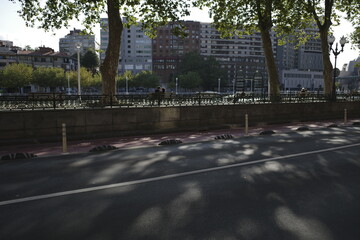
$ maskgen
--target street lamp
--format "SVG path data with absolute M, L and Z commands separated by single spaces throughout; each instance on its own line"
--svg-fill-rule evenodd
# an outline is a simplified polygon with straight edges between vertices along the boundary
M 78 92 L 79 100 L 81 100 L 81 91 L 80 76 L 80 54 L 81 44 L 79 41 L 76 45 L 77 51 L 77 59 L 78 75 Z
M 176 82 L 175 80 L 175 94 L 179 93 L 178 92 L 178 78 L 175 78 Z
M 219 77 L 218 82 L 218 92 L 220 95 L 220 89 L 221 79 Z
M 235 84 L 236 80 L 234 78 L 233 83 L 233 96 L 235 93 Z
M 70 77 L 68 72 L 67 75 L 67 94 L 70 95 Z
M 128 76 L 125 77 L 126 83 L 126 95 L 128 95 L 129 94 L 128 89 Z
M 335 47 L 335 51 L 332 47 L 333 43 L 335 42 L 335 38 L 333 35 L 329 35 L 328 37 L 329 49 L 330 47 L 329 51 L 330 51 L 334 54 L 335 58 L 335 64 L 333 70 L 333 77 L 332 88 L 332 92 L 331 99 L 334 101 L 336 101 L 336 88 L 335 86 L 336 72 L 337 56 L 342 52 L 343 52 L 344 45 L 345 45 L 347 40 L 346 39 L 343 35 L 340 39 L 341 50 L 338 50 L 338 43 L 336 43 Z

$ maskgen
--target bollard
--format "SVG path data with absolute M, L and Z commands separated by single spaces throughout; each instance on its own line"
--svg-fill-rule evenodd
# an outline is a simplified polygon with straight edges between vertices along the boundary
M 347 109 L 344 109 L 344 123 L 347 123 Z
M 62 145 L 63 153 L 67 153 L 68 152 L 67 147 L 67 143 L 66 128 L 66 124 L 64 123 L 62 123 Z
M 245 135 L 248 135 L 248 114 L 245 114 Z

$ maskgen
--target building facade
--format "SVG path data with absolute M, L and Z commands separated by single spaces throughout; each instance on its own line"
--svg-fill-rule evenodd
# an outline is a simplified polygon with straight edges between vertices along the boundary
M 262 43 L 261 34 L 257 33 L 250 35 L 235 36 L 224 39 L 211 23 L 204 23 L 193 21 L 182 21 L 188 36 L 184 38 L 178 37 L 173 34 L 173 29 L 179 26 L 175 23 L 170 23 L 157 29 L 157 37 L 152 40 L 146 36 L 139 25 L 123 30 L 119 63 L 118 73 L 121 74 L 128 70 L 134 73 L 144 70 L 151 70 L 159 76 L 162 86 L 174 81 L 178 73 L 178 68 L 184 54 L 192 52 L 198 53 L 206 59 L 211 57 L 215 58 L 226 73 L 226 88 L 238 91 L 250 91 L 259 86 L 267 88 L 268 82 L 268 76 Z M 282 90 L 297 90 L 302 87 L 313 90 L 323 90 L 323 68 L 321 42 L 319 38 L 312 38 L 303 45 L 298 47 L 291 43 L 279 47 L 276 35 L 272 32 L 271 37 L 275 59 L 278 69 L 280 86 Z M 101 50 L 100 59 L 103 60 L 108 43 L 107 19 L 101 19 Z M 315 29 L 308 29 L 309 34 L 315 34 Z
M 13 50 L 7 47 L 0 47 L 0 70 L 6 67 L 7 65 L 15 63 L 23 63 L 33 67 L 33 68 L 42 67 L 57 67 L 62 68 L 66 71 L 75 70 L 75 61 L 71 57 L 64 53 L 59 52 L 55 52 L 52 48 L 44 47 L 39 47 L 36 51 Z
M 251 35 L 247 35 L 239 36 L 235 35 L 229 38 L 221 38 L 221 34 L 213 27 L 211 23 L 201 23 L 201 55 L 207 57 L 213 57 L 220 63 L 221 68 L 225 69 L 227 73 L 228 87 L 235 85 L 236 91 L 246 91 L 254 88 L 253 83 L 254 80 L 261 80 L 263 85 L 267 85 L 267 73 L 264 53 L 262 47 L 262 42 L 260 33 L 255 33 Z M 273 33 L 272 36 L 274 54 L 276 54 L 276 47 L 277 43 Z
M 161 84 L 164 85 L 168 84 L 170 82 L 175 81 L 175 77 L 177 76 L 178 68 L 182 58 L 184 55 L 191 52 L 200 53 L 200 37 L 201 39 L 200 31 L 201 27 L 200 22 L 192 21 L 185 21 L 181 23 L 186 27 L 185 33 L 188 35 L 184 38 L 178 37 L 173 34 L 173 29 L 174 29 L 180 26 L 176 23 L 169 23 L 168 25 L 157 28 L 157 37 L 152 40 L 152 50 L 153 68 L 153 72 L 157 74 L 160 78 Z
M 131 71 L 134 75 L 142 71 L 152 71 L 152 44 L 151 40 L 144 32 L 141 28 L 141 24 L 135 25 L 128 28 L 124 28 L 121 37 L 121 45 L 119 62 L 118 69 L 118 74 L 122 74 L 126 71 Z M 100 38 L 100 61 L 102 62 L 105 58 L 106 54 L 106 50 L 109 42 L 108 31 L 108 22 L 107 18 L 101 19 Z
M 95 35 L 92 35 L 82 34 L 82 30 L 76 29 L 74 27 L 74 30 L 71 30 L 69 34 L 67 34 L 64 38 L 60 38 L 59 41 L 59 50 L 61 53 L 65 53 L 70 56 L 76 54 L 78 50 L 77 46 L 80 45 L 80 50 L 81 54 L 85 54 L 88 50 L 95 50 Z
M 279 80 L 283 91 L 284 90 L 298 90 L 302 88 L 305 88 L 309 90 L 322 90 L 324 85 L 323 82 L 323 61 L 322 56 L 321 41 L 319 38 L 313 37 L 308 40 L 304 45 L 296 46 L 295 43 L 288 43 L 278 47 L 277 61 L 279 64 Z M 316 35 L 316 29 L 307 29 L 308 34 L 314 36 Z

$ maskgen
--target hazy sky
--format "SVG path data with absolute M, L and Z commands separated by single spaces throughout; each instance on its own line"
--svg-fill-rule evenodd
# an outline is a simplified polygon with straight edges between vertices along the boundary
M 33 48 L 44 45 L 52 48 L 56 51 L 58 51 L 59 47 L 58 43 L 60 38 L 64 37 L 71 29 L 76 28 L 81 29 L 82 27 L 80 22 L 73 21 L 70 29 L 64 29 L 58 30 L 54 33 L 35 28 L 27 28 L 22 18 L 18 16 L 17 9 L 18 11 L 20 6 L 18 3 L 14 4 L 8 0 L 0 0 L 0 40 L 8 40 L 13 41 L 14 45 L 22 47 L 29 45 Z M 339 55 L 337 64 L 340 69 L 343 65 L 343 64 L 355 59 L 359 56 L 359 50 L 355 50 L 351 49 L 351 44 L 347 44 L 344 49 L 344 52 Z M 347 22 L 342 22 L 340 26 L 334 28 L 334 34 L 336 38 L 336 43 L 340 38 L 341 36 L 350 34 L 352 30 L 352 25 Z M 210 22 L 207 12 L 202 12 L 199 10 L 194 10 L 191 16 L 186 18 L 188 20 L 193 20 L 205 22 Z M 93 30 L 97 40 L 99 42 L 100 31 L 98 26 Z M 331 60 L 334 61 L 334 56 L 331 54 Z

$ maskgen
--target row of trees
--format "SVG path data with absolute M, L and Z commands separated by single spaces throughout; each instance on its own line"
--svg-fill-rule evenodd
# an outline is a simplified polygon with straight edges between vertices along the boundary
M 73 71 L 65 72 L 62 68 L 50 67 L 52 68 L 41 67 L 34 69 L 28 65 L 19 63 L 21 64 L 11 64 L 6 66 L 0 73 L 0 87 L 9 89 L 14 92 L 18 92 L 19 88 L 28 86 L 32 84 L 44 88 L 50 88 L 51 91 L 55 91 L 56 88 L 77 87 L 78 75 L 77 71 Z M 125 88 L 127 79 L 129 87 L 135 87 L 154 88 L 158 86 L 160 81 L 156 75 L 149 71 L 144 71 L 135 75 L 128 71 L 123 74 L 124 75 L 117 76 L 117 86 L 121 88 Z M 94 87 L 100 90 L 102 83 L 101 78 L 101 74 L 95 74 L 84 67 L 80 67 L 80 75 L 81 87 L 85 88 L 88 87 Z
M 261 34 L 270 84 L 269 88 L 275 99 L 279 94 L 279 79 L 270 36 L 272 30 L 285 39 L 290 35 L 297 35 L 296 41 L 304 42 L 309 36 L 304 35 L 306 27 L 317 27 L 319 36 L 321 40 L 323 53 L 325 94 L 330 96 L 332 92 L 332 66 L 329 55 L 328 36 L 331 26 L 339 21 L 340 16 L 343 12 L 355 26 L 360 26 L 360 22 L 358 16 L 360 12 L 360 0 L 242 0 L 158 0 L 130 1 L 110 0 L 88 1 L 33 0 L 9 0 L 15 2 L 20 2 L 22 7 L 20 14 L 28 25 L 33 27 L 37 22 L 44 30 L 59 29 L 64 26 L 69 27 L 69 21 L 83 14 L 84 18 L 84 26 L 90 29 L 100 21 L 101 14 L 106 13 L 108 17 L 109 42 L 105 58 L 100 68 L 103 78 L 103 92 L 108 95 L 115 93 L 115 80 L 120 51 L 121 33 L 125 25 L 131 25 L 140 22 L 149 35 L 153 37 L 158 26 L 166 24 L 170 21 L 178 22 L 181 17 L 188 16 L 192 5 L 200 8 L 205 7 L 209 8 L 217 28 L 225 36 L 248 34 L 258 30 Z M 183 28 L 181 24 L 173 29 L 174 34 L 184 35 Z M 357 27 L 352 37 L 359 40 L 360 32 Z M 122 22 L 122 17 L 127 19 L 126 23 Z M 104 99 L 105 103 L 111 99 Z
M 53 67 L 49 68 L 43 67 L 36 68 L 35 70 L 30 66 L 25 64 L 19 63 L 21 64 L 11 64 L 6 66 L 4 70 L 0 71 L 0 87 L 5 88 L 11 89 L 16 92 L 19 88 L 28 86 L 32 84 L 45 88 L 48 87 L 53 91 L 58 87 L 67 87 L 69 83 L 70 87 L 77 87 L 77 71 L 66 72 L 61 68 Z M 85 68 L 83 66 L 80 70 L 81 78 L 81 85 L 84 87 L 101 87 L 101 79 L 99 74 L 94 75 L 89 71 Z
M 120 88 L 125 88 L 126 86 L 126 81 L 127 83 L 129 88 L 140 87 L 147 88 L 147 89 L 151 88 L 155 88 L 160 85 L 160 81 L 157 75 L 156 75 L 150 71 L 143 71 L 135 75 L 130 71 L 126 71 L 123 75 L 118 76 L 116 79 L 116 83 L 119 89 Z

